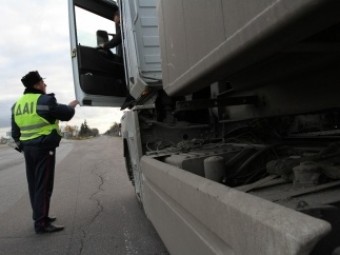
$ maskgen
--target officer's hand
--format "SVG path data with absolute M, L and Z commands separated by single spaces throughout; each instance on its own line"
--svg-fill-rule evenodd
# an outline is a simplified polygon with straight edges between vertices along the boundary
M 17 142 L 15 143 L 16 145 L 15 150 L 16 150 L 21 153 L 23 149 L 23 146 L 21 142 Z
M 73 108 L 75 108 L 79 103 L 79 101 L 78 100 L 75 100 L 71 101 L 68 105 Z

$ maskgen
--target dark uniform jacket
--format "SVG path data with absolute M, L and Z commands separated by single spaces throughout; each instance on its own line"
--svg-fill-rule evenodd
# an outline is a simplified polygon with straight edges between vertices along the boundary
M 122 56 L 122 46 L 121 48 L 122 38 L 121 33 L 120 26 L 116 26 L 117 30 L 116 29 L 116 33 L 110 41 L 104 44 L 103 48 L 106 49 L 110 49 L 116 47 L 117 47 L 117 54 L 120 56 Z
M 67 105 L 62 104 L 58 104 L 54 94 L 44 94 L 40 91 L 32 88 L 26 88 L 23 94 L 31 93 L 38 94 L 42 94 L 38 100 L 37 105 L 47 106 L 49 107 L 41 107 L 45 110 L 37 110 L 37 114 L 45 119 L 51 123 L 55 123 L 56 120 L 64 121 L 68 121 L 74 116 L 75 110 L 71 107 Z M 22 145 L 46 147 L 47 148 L 53 148 L 58 147 L 61 139 L 61 137 L 55 129 L 51 134 L 38 137 L 34 139 L 22 142 L 21 141 Z M 20 129 L 14 120 L 14 115 L 13 115 L 15 104 L 12 108 L 12 116 L 11 120 L 12 124 L 12 136 L 14 140 L 17 144 L 20 144 Z

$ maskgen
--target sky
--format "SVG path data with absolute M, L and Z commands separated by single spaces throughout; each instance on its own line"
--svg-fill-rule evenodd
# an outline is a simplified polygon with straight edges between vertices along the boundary
M 24 87 L 21 82 L 21 78 L 30 71 L 34 70 L 38 70 L 41 76 L 45 78 L 45 82 L 47 85 L 47 93 L 54 93 L 58 103 L 67 104 L 75 98 L 74 86 L 71 61 L 68 20 L 68 11 L 67 0 L 18 0 L 14 1 L 0 0 L 0 15 L 2 19 L 0 26 L 1 35 L 0 44 L 0 68 L 1 72 L 0 79 L 0 136 L 6 136 L 6 132 L 10 130 L 11 107 L 24 91 Z M 76 125 L 79 127 L 86 120 L 89 128 L 98 128 L 101 134 L 112 126 L 114 122 L 120 122 L 122 113 L 119 108 L 103 107 L 93 107 L 77 106 L 74 118 L 70 121 L 61 123 L 62 126 L 69 125 Z M 114 27 L 113 22 L 109 22 L 110 27 Z

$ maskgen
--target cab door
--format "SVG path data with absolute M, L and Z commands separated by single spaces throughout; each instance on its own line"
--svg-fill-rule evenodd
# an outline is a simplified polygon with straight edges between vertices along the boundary
M 74 82 L 76 98 L 81 105 L 98 106 L 105 106 L 120 107 L 126 99 L 128 92 L 126 83 L 123 57 L 120 49 L 104 50 L 97 45 L 104 40 L 108 40 L 114 35 L 117 28 L 113 20 L 113 13 L 119 9 L 116 2 L 112 0 L 69 0 L 69 20 L 70 32 L 71 50 Z M 107 36 L 103 38 L 103 34 Z

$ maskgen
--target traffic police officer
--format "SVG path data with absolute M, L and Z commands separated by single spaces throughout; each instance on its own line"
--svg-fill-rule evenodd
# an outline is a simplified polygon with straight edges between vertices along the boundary
M 50 199 L 53 191 L 55 164 L 55 157 L 56 147 L 58 147 L 61 139 L 58 126 L 58 121 L 68 121 L 74 116 L 75 108 L 78 103 L 76 100 L 71 101 L 68 105 L 58 104 L 53 94 L 46 94 L 46 85 L 43 79 L 37 71 L 31 71 L 20 80 L 26 88 L 22 97 L 16 102 L 12 108 L 12 136 L 17 145 L 17 150 L 24 152 L 26 167 L 26 171 L 30 200 L 33 211 L 33 217 L 35 230 L 37 234 L 54 232 L 64 230 L 63 226 L 51 224 L 56 218 L 49 216 Z

